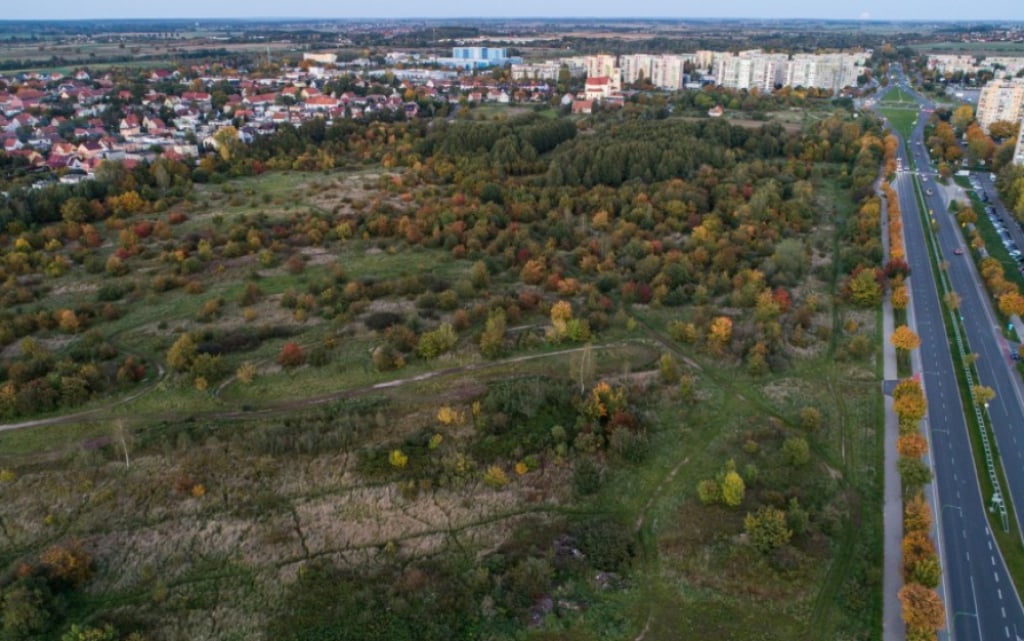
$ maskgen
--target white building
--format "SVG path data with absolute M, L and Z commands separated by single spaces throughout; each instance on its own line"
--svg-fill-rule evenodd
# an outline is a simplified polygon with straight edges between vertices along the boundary
M 621 78 L 622 76 L 617 64 L 616 56 L 604 54 L 585 56 L 586 74 L 587 77 L 612 77 Z
M 308 52 L 303 54 L 303 60 L 309 61 L 324 65 L 334 65 L 337 61 L 337 54 L 331 53 L 310 53 Z
M 1022 120 L 1020 124 L 1020 128 L 1013 159 L 1013 164 L 1018 165 L 1024 165 L 1024 120 Z
M 788 86 L 825 89 L 837 92 L 848 86 L 854 86 L 870 53 L 804 54 L 794 55 L 791 60 L 787 54 L 766 54 L 757 49 L 736 54 L 723 54 L 714 56 L 713 71 L 716 83 L 727 88 L 772 91 L 777 86 Z
M 562 66 L 560 61 L 555 60 L 541 63 L 533 63 L 511 64 L 511 75 L 513 79 L 520 80 L 557 80 L 559 74 Z
M 987 133 L 992 123 L 999 121 L 1015 122 L 1024 117 L 1024 79 L 1017 78 L 1008 80 L 994 80 L 987 83 L 982 89 L 979 96 L 976 114 L 977 121 L 983 130 Z

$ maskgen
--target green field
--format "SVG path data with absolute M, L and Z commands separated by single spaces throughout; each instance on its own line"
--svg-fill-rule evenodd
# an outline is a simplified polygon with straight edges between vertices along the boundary
M 1018 42 L 966 42 L 940 42 L 910 45 L 912 48 L 920 52 L 930 54 L 949 54 L 983 56 L 992 55 L 1024 56 L 1024 43 Z
M 881 108 L 877 111 L 889 121 L 905 140 L 909 139 L 914 127 L 917 123 L 918 113 L 917 109 L 895 108 Z
M 917 104 L 912 96 L 898 87 L 896 87 L 887 92 L 885 96 L 880 101 L 881 104 L 896 103 L 911 103 L 915 105 Z

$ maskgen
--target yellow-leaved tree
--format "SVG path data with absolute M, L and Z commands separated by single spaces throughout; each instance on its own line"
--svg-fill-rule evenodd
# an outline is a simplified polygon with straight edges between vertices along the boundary
M 906 325 L 902 325 L 895 329 L 890 337 L 890 341 L 893 346 L 900 350 L 909 351 L 919 348 L 921 342 L 919 336 L 915 333 Z
M 709 328 L 707 340 L 709 348 L 714 354 L 721 354 L 731 339 L 733 324 L 732 320 L 726 316 L 719 316 L 712 320 Z

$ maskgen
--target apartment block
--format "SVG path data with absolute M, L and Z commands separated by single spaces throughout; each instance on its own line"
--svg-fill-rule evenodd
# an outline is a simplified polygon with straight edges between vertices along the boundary
M 787 86 L 826 89 L 837 92 L 848 86 L 854 86 L 870 53 L 814 54 L 796 54 L 791 58 L 785 54 L 766 54 L 757 49 L 736 54 L 715 54 L 713 70 L 716 83 L 725 87 L 739 89 L 757 89 L 770 92 L 777 86 Z
M 1024 120 L 1022 120 L 1020 124 L 1020 128 L 1013 158 L 1013 164 L 1018 165 L 1024 165 Z
M 1014 165 L 1024 165 L 1024 120 L 1021 120 L 1020 130 L 1017 134 L 1017 145 L 1014 149 Z
M 512 78 L 516 80 L 557 80 L 562 64 L 560 61 L 547 61 L 542 63 L 534 63 L 512 64 L 510 69 Z
M 987 133 L 992 123 L 999 121 L 1020 121 L 1024 115 L 1024 79 L 1015 78 L 1007 80 L 994 80 L 987 83 L 980 92 L 976 114 L 977 121 L 983 130 Z
M 618 67 L 616 56 L 605 54 L 586 56 L 584 59 L 586 67 L 586 75 L 588 78 L 595 77 L 612 77 L 621 78 L 621 73 Z

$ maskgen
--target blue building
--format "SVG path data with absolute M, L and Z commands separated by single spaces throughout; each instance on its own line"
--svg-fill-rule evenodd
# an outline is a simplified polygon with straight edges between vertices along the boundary
M 509 57 L 506 48 L 494 47 L 464 46 L 452 48 L 452 58 L 440 58 L 436 61 L 442 65 L 455 67 L 463 69 L 476 69 L 509 64 L 519 64 L 523 61 L 521 57 Z

